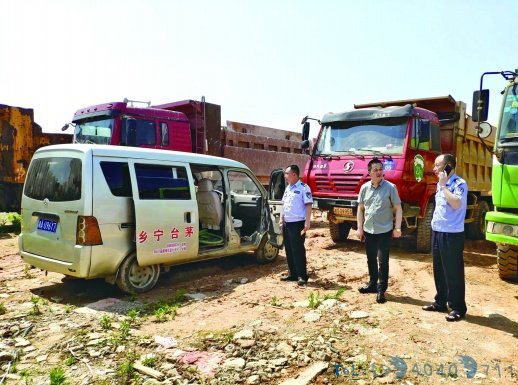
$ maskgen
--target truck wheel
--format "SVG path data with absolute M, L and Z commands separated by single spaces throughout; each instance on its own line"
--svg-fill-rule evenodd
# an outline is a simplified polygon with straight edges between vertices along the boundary
M 156 284 L 158 280 L 160 272 L 160 265 L 139 266 L 137 261 L 136 254 L 132 254 L 123 261 L 119 269 L 116 281 L 117 286 L 123 291 L 127 293 L 142 293 L 151 290 Z
M 265 235 L 262 240 L 258 248 L 255 252 L 255 256 L 256 260 L 259 264 L 264 264 L 272 262 L 278 257 L 279 249 L 275 247 L 270 243 L 268 241 L 268 235 Z
M 497 247 L 497 260 L 500 278 L 504 280 L 509 280 L 518 281 L 518 246 L 498 244 Z
M 474 215 L 474 220 L 472 223 L 468 223 L 466 227 L 467 236 L 471 239 L 485 239 L 485 216 L 489 209 L 489 204 L 485 201 L 480 201 L 474 209 L 475 210 Z
M 418 220 L 417 226 L 417 230 L 416 249 L 418 252 L 429 253 L 431 252 L 431 222 L 434 210 L 434 204 L 431 200 L 427 204 L 424 216 L 422 219 Z
M 351 227 L 351 224 L 347 222 L 339 223 L 334 223 L 330 221 L 329 226 L 331 238 L 335 243 L 342 242 L 346 241 L 348 237 Z

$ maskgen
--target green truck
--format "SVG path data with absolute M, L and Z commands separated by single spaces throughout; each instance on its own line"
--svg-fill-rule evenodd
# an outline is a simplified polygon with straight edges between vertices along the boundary
M 485 72 L 481 77 L 479 90 L 474 92 L 473 101 L 473 120 L 478 122 L 478 135 L 483 139 L 491 134 L 491 127 L 486 122 L 488 114 L 489 96 L 489 89 L 483 89 L 483 79 L 485 75 L 499 74 L 506 79 L 507 84 L 503 92 L 503 102 L 500 113 L 493 150 L 492 181 L 492 198 L 494 209 L 486 213 L 486 239 L 497 244 L 497 260 L 500 277 L 505 280 L 518 281 L 518 70 L 513 71 Z

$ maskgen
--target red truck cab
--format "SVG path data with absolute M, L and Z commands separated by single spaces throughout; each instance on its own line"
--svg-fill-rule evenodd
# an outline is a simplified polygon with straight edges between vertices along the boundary
M 423 252 L 430 251 L 431 229 L 431 220 L 434 210 L 437 179 L 433 172 L 434 161 L 440 153 L 450 153 L 457 158 L 456 173 L 468 183 L 468 203 L 465 221 L 466 236 L 473 239 L 483 239 L 485 234 L 484 217 L 491 204 L 491 154 L 476 133 L 476 125 L 466 111 L 465 103 L 448 96 L 393 101 L 356 105 L 353 111 L 326 114 L 321 121 L 321 129 L 309 160 L 306 165 L 303 179 L 311 188 L 317 208 L 327 211 L 332 239 L 336 242 L 345 240 L 351 228 L 356 228 L 356 216 L 357 198 L 361 185 L 369 180 L 367 165 L 372 158 L 377 157 L 383 162 L 385 179 L 396 185 L 402 201 L 403 215 L 402 234 L 416 234 L 416 250 Z M 304 120 L 303 143 L 308 146 L 309 123 Z M 485 142 L 492 143 L 493 138 L 487 138 Z
M 193 152 L 193 142 L 191 134 L 191 126 L 189 118 L 186 114 L 177 110 L 164 109 L 160 106 L 135 107 L 128 102 L 115 102 L 102 104 L 80 109 L 75 114 L 72 122 L 75 126 L 74 143 L 87 143 L 134 146 L 141 147 Z M 178 109 L 182 107 L 191 106 L 190 100 L 174 103 Z

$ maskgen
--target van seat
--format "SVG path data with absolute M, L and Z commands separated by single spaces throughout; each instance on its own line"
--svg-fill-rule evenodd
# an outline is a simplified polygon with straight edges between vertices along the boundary
M 223 207 L 219 196 L 213 189 L 212 180 L 205 178 L 199 181 L 198 186 L 198 190 L 196 194 L 199 212 L 199 218 L 202 228 L 206 228 L 210 229 L 219 230 L 223 219 Z

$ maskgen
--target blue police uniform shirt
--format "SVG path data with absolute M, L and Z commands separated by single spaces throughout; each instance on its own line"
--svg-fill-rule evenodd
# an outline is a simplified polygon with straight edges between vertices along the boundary
M 435 198 L 435 208 L 431 224 L 433 230 L 438 232 L 459 233 L 464 231 L 464 222 L 466 213 L 467 201 L 467 194 L 468 190 L 467 183 L 461 178 L 455 174 L 452 174 L 446 183 L 446 188 L 455 195 L 455 197 L 461 201 L 461 206 L 457 209 L 453 209 L 447 202 L 443 189 L 442 189 L 437 182 L 437 190 Z
M 294 222 L 306 220 L 306 204 L 313 203 L 312 195 L 309 186 L 303 183 L 299 180 L 293 185 L 287 185 L 282 199 L 283 205 L 283 214 L 285 222 Z

